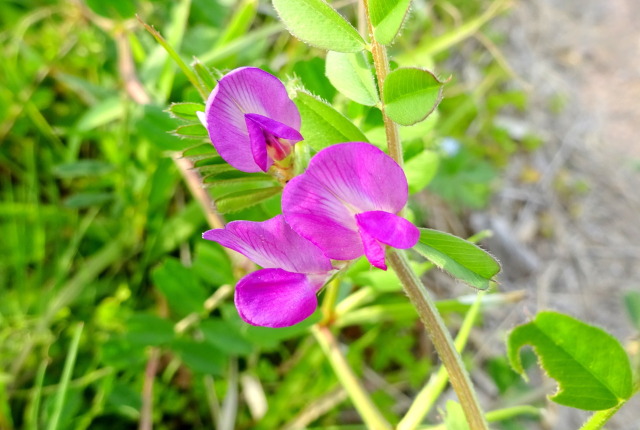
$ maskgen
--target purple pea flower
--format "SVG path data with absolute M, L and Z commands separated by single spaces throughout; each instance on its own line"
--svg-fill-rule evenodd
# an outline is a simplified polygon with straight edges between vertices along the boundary
M 199 112 L 198 116 L 208 132 L 214 146 L 222 158 L 237 169 L 246 172 L 268 171 L 274 161 L 280 161 L 288 157 L 294 144 L 304 139 L 299 131 L 301 119 L 296 106 L 289 98 L 285 87 L 276 77 L 260 69 L 251 67 L 242 67 L 234 70 L 221 78 L 207 100 L 205 112 Z
M 316 293 L 321 289 L 333 269 L 331 262 L 315 245 L 294 232 L 284 220 L 282 214 L 263 222 L 237 221 L 231 222 L 223 229 L 210 230 L 203 233 L 203 238 L 217 242 L 226 247 L 235 250 L 263 268 L 247 275 L 237 283 L 235 293 L 235 304 L 242 319 L 251 325 L 271 327 L 284 327 L 293 325 L 309 317 L 317 307 Z
M 340 260 L 351 260 L 364 254 L 374 267 L 386 270 L 384 245 L 405 249 L 413 247 L 419 239 L 419 230 L 407 220 L 397 215 L 406 204 L 408 197 L 408 184 L 403 170 L 393 159 L 371 144 L 360 142 L 349 142 L 328 147 L 313 157 L 305 173 L 294 178 L 286 186 L 283 192 L 282 203 L 284 217 L 293 230 L 319 247 L 328 258 Z

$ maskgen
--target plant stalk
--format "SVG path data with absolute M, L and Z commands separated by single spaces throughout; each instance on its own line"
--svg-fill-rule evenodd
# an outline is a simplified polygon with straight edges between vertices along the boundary
M 335 318 L 335 311 L 336 303 L 338 298 L 340 279 L 339 277 L 335 277 L 326 285 L 325 292 L 325 296 L 322 305 L 323 314 L 323 318 L 320 324 L 323 325 L 330 325 Z
M 468 424 L 472 430 L 487 430 L 488 426 L 474 391 L 469 377 L 465 369 L 460 356 L 455 349 L 454 343 L 437 310 L 435 304 L 429 296 L 424 286 L 411 268 L 403 252 L 389 248 L 387 255 L 387 259 L 399 278 L 406 292 L 417 311 L 449 376 L 450 381 L 464 411 Z
M 583 425 L 579 430 L 598 430 L 602 429 L 609 420 L 626 402 L 626 400 L 619 403 L 619 404 L 612 408 L 605 410 L 595 412 Z
M 402 252 L 390 249 L 388 253 L 388 260 L 400 279 L 406 292 L 425 325 L 436 350 L 446 369 L 454 389 L 464 410 L 468 422 L 472 430 L 486 430 L 488 426 L 481 409 L 461 359 L 455 348 L 453 341 L 442 320 L 433 302 L 421 282 L 410 267 L 406 258 Z M 368 0 L 363 0 L 369 32 L 373 59 L 377 77 L 380 99 L 383 100 L 384 82 L 389 72 L 389 64 L 385 46 L 378 43 L 375 37 L 371 20 Z M 382 112 L 389 151 L 390 156 L 402 167 L 403 163 L 403 153 L 397 125 L 386 115 L 384 101 L 380 107 Z
M 435 403 L 444 390 L 449 380 L 448 374 L 445 367 L 441 366 L 435 374 L 433 374 L 429 381 L 416 396 L 407 412 L 398 424 L 397 430 L 413 430 L 417 428 L 432 408 Z M 461 353 L 467 343 L 472 328 L 479 314 L 484 293 L 480 292 L 476 300 L 467 313 L 459 330 L 454 343 L 457 351 Z
M 371 50 L 378 83 L 378 90 L 381 102 L 380 107 L 382 112 L 389 153 L 389 154 L 402 168 L 403 164 L 403 153 L 397 124 L 388 117 L 385 112 L 385 108 L 383 100 L 383 90 L 385 80 L 390 70 L 387 54 L 385 46 L 377 42 L 374 35 L 373 27 L 371 23 L 370 17 L 368 0 L 363 0 L 369 34 L 370 38 Z

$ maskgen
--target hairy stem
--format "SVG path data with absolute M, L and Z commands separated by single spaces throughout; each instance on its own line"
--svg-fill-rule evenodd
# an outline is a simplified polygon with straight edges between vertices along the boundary
M 363 0 L 369 33 L 371 46 L 371 50 L 378 83 L 378 89 L 381 101 L 383 98 L 383 92 L 384 82 L 389 72 L 389 63 L 385 46 L 376 41 L 370 19 L 369 7 L 368 0 Z M 382 112 L 389 153 L 389 154 L 402 168 L 403 164 L 403 153 L 397 124 L 388 117 L 385 112 L 385 107 L 382 101 L 380 107 Z
M 444 390 L 449 380 L 448 374 L 445 367 L 441 366 L 435 374 L 433 374 L 429 381 L 418 394 L 415 398 L 409 409 L 397 426 L 397 430 L 413 430 L 417 428 L 428 413 Z M 466 345 L 473 325 L 479 314 L 483 293 L 479 293 L 477 299 L 466 314 L 455 341 L 456 350 L 460 353 Z
M 314 325 L 312 331 L 315 337 L 329 361 L 339 380 L 347 392 L 353 403 L 369 430 L 390 430 L 391 426 L 385 419 L 373 403 L 368 394 L 350 367 L 341 351 L 335 338 L 328 328 L 320 325 Z
M 463 366 L 460 356 L 456 350 L 452 339 L 425 288 L 410 267 L 406 258 L 401 252 L 390 250 L 388 257 L 390 264 L 402 282 L 404 288 L 426 327 L 435 348 L 445 367 L 455 391 L 465 412 L 470 427 L 474 430 L 482 430 L 488 427 L 468 376 Z M 368 0 L 363 0 L 370 37 L 371 49 L 379 87 L 380 99 L 384 99 L 383 94 L 384 82 L 389 72 L 389 64 L 385 46 L 380 44 L 376 41 L 371 21 Z M 402 167 L 403 163 L 403 153 L 397 125 L 386 114 L 383 101 L 381 106 L 390 156 Z
M 609 420 L 626 402 L 626 400 L 619 403 L 619 404 L 614 407 L 609 409 L 595 412 L 584 424 L 579 430 L 598 430 L 602 429 Z
M 425 287 L 410 267 L 408 261 L 402 251 L 389 249 L 387 256 L 390 265 L 394 270 L 401 281 L 404 289 L 417 311 L 449 376 L 450 381 L 463 409 L 470 428 L 474 430 L 487 430 L 488 426 L 460 356 L 456 350 L 453 341 Z

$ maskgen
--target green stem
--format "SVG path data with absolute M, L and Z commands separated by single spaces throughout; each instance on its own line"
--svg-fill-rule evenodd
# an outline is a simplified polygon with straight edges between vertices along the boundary
M 385 419 L 370 398 L 344 357 L 334 336 L 328 328 L 317 324 L 311 329 L 314 335 L 328 359 L 340 382 L 347 392 L 353 403 L 369 430 L 391 430 L 391 426 Z
M 424 287 L 409 265 L 404 254 L 390 250 L 388 257 L 391 265 L 402 282 L 404 288 L 426 327 L 430 337 L 449 375 L 453 387 L 465 412 L 467 420 L 471 428 L 475 430 L 482 430 L 488 427 L 468 376 L 463 366 L 460 356 L 455 349 L 452 339 L 438 313 L 434 303 L 428 295 Z M 373 27 L 371 23 L 368 0 L 363 0 L 370 36 L 372 54 L 377 77 L 380 99 L 384 100 L 383 92 L 385 80 L 389 71 L 389 64 L 385 46 L 378 43 L 374 35 Z M 386 115 L 384 103 L 380 103 L 390 156 L 402 167 L 403 163 L 403 153 L 397 125 Z
M 325 289 L 325 295 L 322 304 L 323 318 L 320 324 L 325 326 L 331 324 L 335 317 L 335 309 L 338 296 L 340 281 L 340 277 L 334 277 L 327 285 Z
M 626 400 L 620 402 L 617 406 L 606 410 L 600 411 L 595 412 L 584 424 L 579 430 L 598 430 L 603 428 L 603 427 L 609 420 L 626 402 Z
M 445 366 L 441 366 L 437 372 L 417 395 L 408 411 L 398 424 L 397 430 L 413 430 L 417 428 L 431 409 L 445 388 L 449 379 Z M 466 345 L 472 328 L 479 314 L 483 293 L 479 293 L 477 299 L 466 314 L 455 341 L 456 350 L 460 353 Z
M 472 386 L 471 382 L 449 333 L 425 287 L 413 271 L 403 252 L 389 248 L 387 258 L 391 266 L 400 280 L 406 292 L 417 311 L 449 376 L 453 388 L 457 395 L 471 429 L 476 430 L 487 430 L 488 426 Z
M 378 89 L 380 96 L 380 100 L 383 100 L 383 94 L 384 82 L 390 70 L 387 54 L 385 46 L 377 42 L 375 38 L 372 25 L 370 19 L 369 7 L 368 0 L 363 0 L 371 44 L 371 50 L 378 83 Z M 403 164 L 403 153 L 397 124 L 388 117 L 385 112 L 385 107 L 382 101 L 380 107 L 382 112 L 389 153 L 389 154 L 402 168 Z

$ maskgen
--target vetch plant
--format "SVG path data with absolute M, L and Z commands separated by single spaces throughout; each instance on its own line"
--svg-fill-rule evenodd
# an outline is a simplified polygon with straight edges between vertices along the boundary
M 218 80 L 197 62 L 192 70 L 168 47 L 200 94 L 207 94 L 205 81 L 215 84 L 204 107 L 200 104 L 173 104 L 168 111 L 190 123 L 175 131 L 186 138 L 209 136 L 216 152 L 208 144 L 186 149 L 182 155 L 193 161 L 205 184 L 217 187 L 212 195 L 220 212 L 240 212 L 268 201 L 272 203 L 264 213 L 273 213 L 273 201 L 282 193 L 277 214 L 264 222 L 238 220 L 204 233 L 203 237 L 242 254 L 262 268 L 240 278 L 235 285 L 235 304 L 241 319 L 252 325 L 279 328 L 297 325 L 321 308 L 322 318 L 311 330 L 368 429 L 392 429 L 392 424 L 378 408 L 344 356 L 335 337 L 336 319 L 367 301 L 368 291 L 350 283 L 346 267 L 364 255 L 373 271 L 392 269 L 433 343 L 444 368 L 419 393 L 404 417 L 397 417 L 397 429 L 408 430 L 419 428 L 449 380 L 461 404 L 447 403 L 447 428 L 489 429 L 488 422 L 531 412 L 527 405 L 484 413 L 460 355 L 481 305 L 491 296 L 480 295 L 454 342 L 427 288 L 422 282 L 410 255 L 419 255 L 456 278 L 480 290 L 489 289 L 501 267 L 498 262 L 478 245 L 447 233 L 418 227 L 404 217 L 410 188 L 406 177 L 415 177 L 414 193 L 427 186 L 434 172 L 419 172 L 426 166 L 437 166 L 430 155 L 423 158 L 424 142 L 407 151 L 399 128 L 421 123 L 438 108 L 445 82 L 428 70 L 405 63 L 392 70 L 386 47 L 396 38 L 409 9 L 409 0 L 363 0 L 359 5 L 362 33 L 324 0 L 273 0 L 273 5 L 289 32 L 311 46 L 330 51 L 326 56 L 326 73 L 336 90 L 369 113 L 380 115 L 386 142 L 383 150 L 370 143 L 372 132 L 353 123 L 340 109 L 314 95 L 298 81 L 290 87 L 293 101 L 280 79 L 256 67 L 242 67 L 228 72 Z M 535 320 L 513 330 L 509 340 L 509 359 L 519 374 L 524 372 L 518 353 L 521 347 L 531 343 L 541 357 L 542 367 L 560 382 L 561 391 L 551 399 L 573 407 L 600 411 L 584 425 L 585 430 L 599 429 L 640 387 L 621 345 L 605 333 L 561 314 L 540 313 Z M 609 369 L 602 354 L 589 354 L 583 343 L 592 342 L 615 353 L 615 369 Z M 585 380 L 597 394 L 575 394 Z M 318 295 L 327 282 L 322 305 L 318 306 Z M 414 156 L 405 164 L 405 151 Z M 206 131 L 193 119 L 197 116 Z

